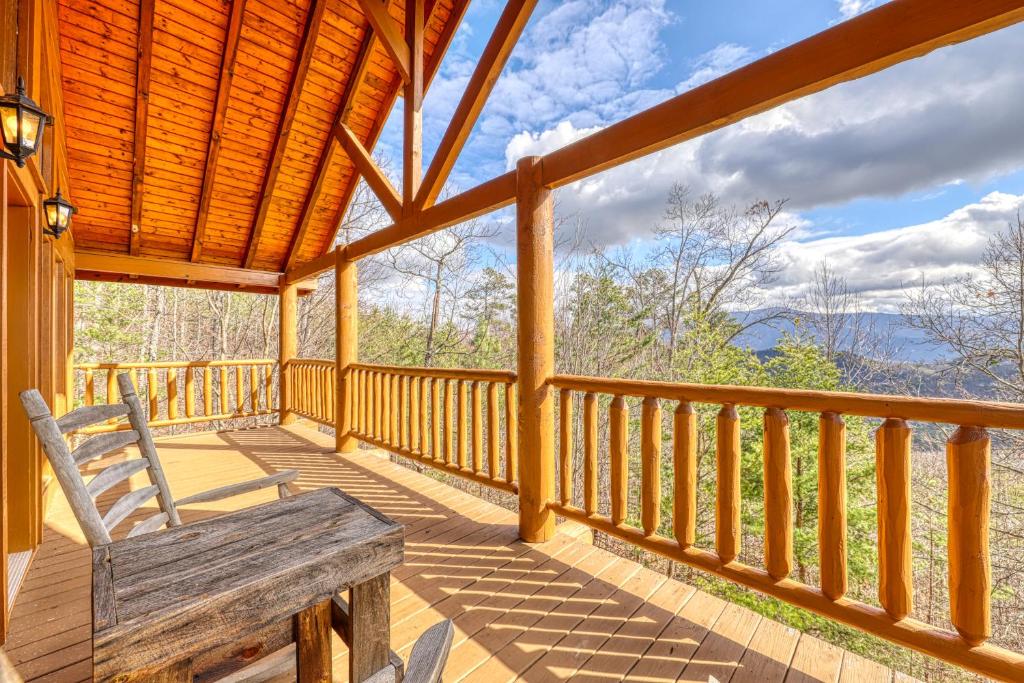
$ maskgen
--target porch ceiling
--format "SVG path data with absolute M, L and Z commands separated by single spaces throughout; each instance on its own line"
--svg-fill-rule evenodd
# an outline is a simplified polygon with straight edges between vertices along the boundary
M 375 38 L 358 0 L 59 0 L 59 32 L 70 185 L 69 194 L 80 209 L 72 227 L 77 250 L 278 271 L 315 258 L 329 250 L 358 178 L 347 155 L 340 151 L 332 131 L 341 120 L 371 149 L 399 94 L 402 79 L 381 42 Z M 467 4 L 466 0 L 427 0 L 424 38 L 427 81 L 435 71 Z M 398 30 L 404 25 L 404 0 L 385 2 Z

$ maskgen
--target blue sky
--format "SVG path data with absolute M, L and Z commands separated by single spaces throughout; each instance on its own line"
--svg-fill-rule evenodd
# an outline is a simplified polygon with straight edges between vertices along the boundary
M 684 182 L 696 192 L 712 191 L 740 207 L 758 199 L 790 199 L 784 220 L 799 228 L 781 251 L 785 266 L 771 296 L 800 297 L 818 261 L 825 260 L 847 277 L 872 310 L 894 310 L 908 282 L 937 281 L 975 272 L 986 240 L 1024 206 L 1024 65 L 1018 57 L 1024 31 L 1019 25 L 812 96 L 560 190 L 559 211 L 579 216 L 595 245 L 643 245 L 659 219 L 667 191 L 673 182 Z M 450 178 L 454 189 L 465 189 L 510 169 L 520 155 L 544 153 L 873 7 L 875 0 L 680 1 L 668 0 L 541 0 Z M 425 151 L 428 162 L 505 2 L 474 0 L 425 103 Z M 377 150 L 395 159 L 401 143 L 399 106 Z

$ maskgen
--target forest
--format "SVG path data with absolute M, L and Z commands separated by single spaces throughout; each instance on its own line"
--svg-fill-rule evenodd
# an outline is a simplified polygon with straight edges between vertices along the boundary
M 1019 218 L 990 240 L 978 277 L 907 286 L 902 322 L 949 351 L 945 360 L 925 365 L 908 361 L 888 331 L 874 325 L 860 297 L 828 263 L 819 263 L 806 296 L 794 301 L 772 301 L 766 294 L 780 269 L 780 254 L 794 230 L 783 222 L 785 201 L 757 201 L 745 206 L 729 206 L 713 195 L 696 196 L 678 185 L 666 197 L 664 215 L 643 245 L 605 248 L 588 243 L 586 226 L 573 216 L 561 216 L 556 229 L 555 300 L 557 373 L 709 384 L 728 384 L 911 395 L 920 394 L 1024 402 L 1024 222 Z M 359 355 L 361 362 L 411 366 L 516 369 L 515 266 L 510 262 L 507 220 L 475 220 L 359 262 Z M 188 360 L 277 357 L 277 298 L 273 296 L 78 281 L 76 288 L 76 362 Z M 992 503 L 993 643 L 1024 651 L 1024 443 L 1013 433 L 994 433 Z M 913 452 L 914 614 L 930 623 L 947 624 L 945 430 L 915 422 Z M 958 680 L 968 675 L 792 607 L 600 537 L 598 541 L 651 566 L 913 675 L 931 680 Z M 847 417 L 848 546 L 851 596 L 878 605 L 874 420 Z M 817 528 L 818 415 L 791 412 L 796 572 L 800 580 L 814 584 L 818 569 Z M 742 410 L 743 561 L 756 565 L 763 560 L 763 479 L 760 413 Z M 299 304 L 299 356 L 307 358 L 334 358 L 334 282 L 330 273 Z M 714 546 L 714 407 L 698 405 L 698 546 Z M 363 187 L 339 235 L 342 244 L 388 222 Z M 737 342 L 747 328 L 786 320 L 787 330 L 769 352 L 751 350 Z M 672 479 L 671 457 L 662 462 L 667 493 Z M 638 402 L 629 412 L 634 421 L 641 415 Z M 581 445 L 573 443 L 574 457 L 582 458 Z M 663 518 L 671 520 L 669 493 Z

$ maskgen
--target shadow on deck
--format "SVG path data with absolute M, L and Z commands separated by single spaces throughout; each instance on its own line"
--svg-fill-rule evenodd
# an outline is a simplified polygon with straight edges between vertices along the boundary
M 175 498 L 288 467 L 301 470 L 300 489 L 337 486 L 406 525 L 406 562 L 392 576 L 392 646 L 405 658 L 419 632 L 446 616 L 455 619 L 456 637 L 445 675 L 445 681 L 675 681 L 889 681 L 894 677 L 888 669 L 647 569 L 563 533 L 547 543 L 532 546 L 518 542 L 515 514 L 392 463 L 373 450 L 343 457 L 333 454 L 333 439 L 298 425 L 160 439 L 158 446 Z M 7 653 L 27 681 L 83 681 L 91 679 L 90 565 L 88 548 L 62 496 L 56 495 L 49 513 L 43 542 L 14 607 Z M 275 498 L 274 491 L 264 491 L 182 512 L 186 522 Z M 335 638 L 336 680 L 346 680 L 345 647 Z

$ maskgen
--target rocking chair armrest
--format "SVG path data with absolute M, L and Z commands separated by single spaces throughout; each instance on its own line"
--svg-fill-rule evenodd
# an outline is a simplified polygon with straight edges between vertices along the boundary
M 299 475 L 298 470 L 286 470 L 263 478 L 230 485 L 214 489 L 183 498 L 175 501 L 176 506 L 215 501 L 274 486 L 279 486 L 295 481 Z

